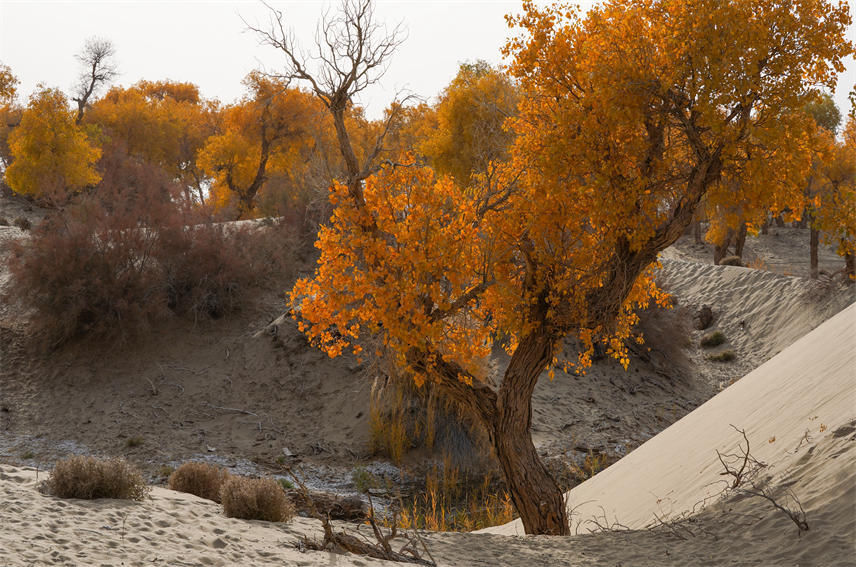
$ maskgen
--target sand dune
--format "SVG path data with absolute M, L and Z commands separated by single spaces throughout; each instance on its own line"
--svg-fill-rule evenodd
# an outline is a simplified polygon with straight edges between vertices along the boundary
M 568 493 L 574 528 L 581 534 L 607 522 L 642 529 L 611 531 L 567 538 L 513 537 L 521 529 L 518 522 L 473 534 L 426 534 L 426 542 L 439 565 L 579 565 L 602 564 L 645 565 L 853 565 L 856 537 L 856 305 L 844 311 L 602 473 Z M 147 502 L 61 500 L 38 493 L 36 470 L 0 465 L 0 565 L 142 565 L 373 565 L 386 563 L 348 555 L 299 551 L 295 546 L 304 536 L 319 537 L 320 531 L 317 521 L 299 518 L 286 525 L 223 518 L 218 504 L 156 487 Z M 764 501 L 737 495 L 723 501 L 716 498 L 724 485 L 715 451 L 733 452 L 741 438 L 729 425 L 745 428 L 754 456 L 767 464 L 766 472 L 781 496 L 785 486 L 800 498 L 811 528 L 799 537 L 793 523 Z M 706 497 L 710 499 L 699 515 L 669 526 L 660 525 L 654 514 L 667 521 L 680 519 Z
M 664 519 L 676 518 L 698 508 L 699 502 L 716 497 L 723 489 L 722 467 L 715 452 L 734 453 L 742 438 L 731 426 L 746 430 L 752 456 L 766 463 L 771 474 L 778 478 L 810 454 L 817 439 L 831 435 L 848 436 L 847 429 L 856 418 L 856 306 L 851 306 L 739 381 L 647 442 L 614 465 L 568 492 L 568 504 L 573 513 L 573 524 L 584 527 L 594 525 L 592 521 L 603 517 L 631 528 L 640 529 L 657 524 L 655 513 Z M 850 450 L 836 461 L 827 463 L 838 483 L 856 485 L 856 451 Z M 836 503 L 835 491 L 828 487 L 827 496 L 811 501 L 814 506 L 844 506 L 851 516 L 849 526 L 851 537 L 855 537 L 856 502 Z M 522 525 L 516 522 L 484 531 L 502 534 L 521 533 Z M 814 485 L 813 492 L 825 493 L 825 489 Z

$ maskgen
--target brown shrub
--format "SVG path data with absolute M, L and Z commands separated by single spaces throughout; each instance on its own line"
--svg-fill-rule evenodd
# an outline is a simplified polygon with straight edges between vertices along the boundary
M 278 482 L 271 478 L 254 479 L 232 476 L 224 482 L 221 492 L 221 500 L 226 516 L 235 518 L 279 522 L 289 521 L 295 515 L 295 509 Z
M 224 468 L 206 463 L 196 462 L 189 462 L 183 464 L 170 475 L 168 481 L 169 488 L 173 490 L 188 493 L 220 503 L 220 493 L 224 482 L 230 478 L 229 474 Z
M 110 218 L 89 207 L 82 207 L 49 219 L 34 230 L 32 238 L 13 243 L 9 266 L 13 275 L 7 295 L 33 310 L 34 331 L 51 346 L 56 346 L 76 337 L 86 335 L 97 337 L 124 339 L 130 337 L 164 312 L 165 307 L 157 296 L 157 284 L 152 269 L 152 252 L 155 236 L 145 231 L 125 229 L 112 223 Z
M 204 210 L 184 210 L 175 184 L 151 166 L 129 164 L 115 182 L 124 179 L 126 186 L 101 185 L 96 193 L 83 195 L 33 230 L 32 238 L 11 243 L 10 269 L 13 276 L 5 296 L 31 309 L 35 336 L 42 337 L 50 348 L 80 337 L 122 342 L 146 330 L 155 322 L 173 313 L 217 318 L 241 307 L 252 291 L 276 278 L 283 279 L 292 268 L 295 248 L 288 243 L 289 227 L 276 224 L 269 227 L 246 226 L 226 228 L 203 218 Z
M 107 459 L 107 460 L 84 456 L 73 456 L 57 462 L 44 488 L 47 493 L 62 498 L 97 499 L 102 498 L 143 500 L 150 491 L 138 469 L 120 458 Z

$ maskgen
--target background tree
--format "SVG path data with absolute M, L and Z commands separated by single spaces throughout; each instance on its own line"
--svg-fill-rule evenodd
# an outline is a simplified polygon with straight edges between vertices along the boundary
M 515 115 L 518 101 L 517 91 L 510 78 L 493 68 L 485 60 L 461 64 L 457 75 L 443 93 L 436 107 L 438 125 L 436 131 L 423 144 L 423 152 L 430 157 L 430 162 L 436 171 L 452 175 L 462 187 L 468 185 L 472 174 L 485 174 L 489 172 L 493 163 L 506 160 L 513 137 L 513 132 L 505 126 L 507 119 Z
M 265 77 L 258 73 L 252 73 L 245 81 L 253 94 L 236 105 L 225 108 L 223 114 L 223 132 L 208 139 L 199 154 L 200 165 L 214 178 L 213 194 L 216 202 L 221 208 L 236 198 L 237 219 L 252 214 L 256 205 L 256 198 L 268 179 L 271 171 L 286 171 L 292 163 L 296 162 L 305 138 L 305 128 L 314 115 L 310 96 L 296 89 L 289 89 L 283 81 Z
M 13 162 L 7 167 L 5 175 L 8 184 L 15 192 L 45 199 L 50 202 L 58 203 L 66 199 L 69 192 L 75 192 L 97 183 L 101 179 L 94 166 L 102 151 L 90 141 L 84 131 L 76 122 L 65 95 L 58 90 L 40 87 L 31 97 L 28 105 L 24 111 L 19 126 L 14 129 L 9 138 L 9 145 Z
M 74 88 L 72 100 L 76 101 L 78 108 L 76 119 L 78 125 L 82 121 L 87 104 L 98 89 L 113 80 L 118 74 L 118 69 L 113 59 L 115 55 L 115 48 L 109 40 L 98 38 L 90 38 L 86 42 L 82 51 L 74 57 L 80 62 L 82 68 L 78 83 Z
M 510 190 L 495 200 L 478 185 L 463 193 L 449 178 L 436 179 L 428 169 L 391 167 L 365 179 L 364 188 L 337 184 L 331 194 L 335 208 L 330 225 L 319 232 L 320 263 L 315 276 L 298 281 L 291 297 L 303 331 L 333 357 L 348 347 L 359 353 L 358 336 L 373 335 L 418 383 L 428 380 L 482 424 L 488 434 L 527 534 L 568 534 L 569 528 L 562 493 L 538 457 L 531 438 L 531 395 L 540 375 L 557 361 L 559 340 L 573 334 L 586 346 L 575 362 L 585 367 L 598 340 L 626 366 L 636 307 L 665 300 L 651 280 L 657 255 L 685 232 L 705 194 L 715 201 L 726 196 L 713 190 L 729 166 L 740 167 L 745 190 L 786 202 L 802 191 L 783 184 L 763 185 L 764 169 L 746 157 L 793 150 L 787 136 L 802 125 L 794 118 L 809 84 L 832 84 L 852 46 L 843 36 L 850 19 L 847 8 L 818 0 L 756 3 L 747 0 L 682 2 L 615 0 L 592 8 L 583 19 L 567 6 L 540 9 L 526 1 L 523 14 L 510 20 L 522 33 L 509 43 L 510 69 L 522 88 L 515 143 L 509 164 L 498 172 Z M 495 336 L 503 336 L 512 359 L 497 383 L 479 379 L 474 362 L 489 351 Z
M 818 262 L 819 264 L 818 252 L 820 237 L 818 224 L 815 220 L 817 216 L 816 206 L 817 198 L 824 185 L 831 183 L 844 182 L 846 175 L 838 163 L 829 164 L 830 160 L 837 160 L 845 156 L 837 155 L 834 139 L 841 121 L 841 115 L 831 96 L 827 93 L 822 93 L 816 99 L 809 102 L 806 106 L 806 112 L 813 120 L 815 124 L 813 139 L 814 154 L 811 171 L 805 182 L 805 195 L 807 202 L 803 219 L 803 225 L 808 226 L 810 233 L 810 275 L 811 279 L 817 279 L 819 274 Z M 824 181 L 825 173 L 831 173 L 836 182 L 830 182 L 828 178 Z M 836 168 L 837 172 L 824 172 L 820 170 L 825 167 Z M 834 193 L 835 189 L 830 188 Z
M 389 59 L 404 39 L 404 30 L 400 25 L 390 30 L 376 21 L 372 0 L 342 0 L 340 8 L 335 14 L 325 14 L 317 27 L 313 54 L 307 59 L 296 44 L 293 32 L 286 30 L 283 13 L 270 7 L 270 22 L 267 28 L 248 25 L 249 29 L 257 34 L 263 43 L 281 51 L 285 57 L 285 69 L 277 76 L 286 82 L 294 80 L 308 84 L 311 92 L 321 100 L 332 116 L 340 153 L 344 161 L 347 184 L 354 200 L 362 200 L 362 182 L 379 169 L 379 159 L 384 149 L 384 140 L 389 131 L 397 126 L 400 105 L 393 106 L 366 155 L 358 157 L 347 122 L 348 112 L 353 106 L 353 98 L 383 76 L 389 63 Z
M 11 162 L 11 151 L 8 144 L 8 140 L 12 131 L 20 122 L 22 110 L 17 104 L 17 88 L 19 81 L 9 67 L 0 63 L 0 170 L 5 170 Z
M 819 192 L 813 199 L 814 225 L 819 231 L 823 231 L 824 241 L 837 247 L 837 251 L 845 260 L 845 278 L 850 285 L 856 281 L 856 118 L 851 110 L 841 141 L 835 141 L 828 135 L 827 139 L 831 146 L 826 162 L 821 167 L 821 178 Z
M 155 167 L 160 168 L 183 187 L 183 195 L 187 201 L 192 201 L 191 192 L 195 193 L 197 201 L 204 201 L 204 192 L 209 181 L 196 163 L 197 153 L 218 126 L 218 111 L 216 103 L 203 100 L 194 84 L 169 81 L 142 81 L 129 88 L 114 87 L 92 105 L 84 122 L 97 125 L 104 134 L 104 142 L 113 156 L 113 162 L 122 155 L 135 160 L 142 160 Z

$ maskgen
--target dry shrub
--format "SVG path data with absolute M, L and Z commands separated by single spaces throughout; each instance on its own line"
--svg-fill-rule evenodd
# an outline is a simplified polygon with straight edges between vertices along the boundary
M 420 387 L 407 377 L 388 372 L 393 377 L 377 380 L 373 386 L 370 405 L 370 420 L 371 448 L 373 453 L 386 456 L 399 464 L 409 449 L 423 447 L 439 455 L 452 455 L 456 463 L 468 468 L 478 468 L 489 462 L 492 450 L 486 433 L 476 418 L 467 414 L 466 410 L 442 397 L 435 386 L 428 381 Z
M 724 344 L 726 341 L 726 337 L 721 331 L 717 330 L 703 336 L 700 341 L 700 346 L 704 348 L 712 348 Z
M 434 531 L 454 531 L 467 532 L 507 523 L 514 519 L 514 508 L 510 496 L 507 491 L 499 487 L 490 473 L 472 479 L 455 466 L 450 466 L 450 460 L 445 458 L 441 469 L 436 466 L 426 477 L 425 491 L 413 497 L 410 503 L 401 502 L 401 508 L 395 516 L 386 520 L 389 525 L 393 519 L 398 527 L 404 529 L 424 529 Z
M 11 244 L 10 268 L 13 276 L 6 295 L 31 309 L 36 333 L 52 348 L 80 336 L 122 342 L 148 329 L 153 323 L 173 313 L 216 318 L 239 308 L 252 291 L 275 277 L 284 278 L 293 266 L 295 248 L 288 244 L 289 226 L 260 227 L 252 224 L 238 228 L 225 228 L 205 218 L 203 210 L 186 208 L 176 184 L 161 170 L 128 158 L 106 180 L 94 193 L 78 196 L 76 200 L 37 227 L 30 238 Z
M 168 481 L 169 488 L 176 491 L 188 493 L 220 503 L 221 486 L 231 477 L 224 468 L 206 463 L 196 462 L 189 462 L 183 464 L 170 475 Z
M 295 515 L 295 509 L 278 482 L 271 478 L 254 479 L 243 477 L 232 476 L 225 481 L 222 487 L 220 496 L 225 515 L 233 518 L 279 522 L 287 522 Z
M 103 498 L 143 500 L 150 491 L 138 469 L 120 458 L 104 460 L 86 456 L 73 456 L 57 462 L 44 487 L 47 493 L 62 498 L 95 499 Z
M 156 275 L 151 269 L 155 235 L 143 230 L 129 230 L 114 224 L 109 216 L 104 216 L 86 205 L 48 219 L 34 230 L 32 238 L 13 243 L 9 266 L 13 277 L 8 292 L 9 296 L 33 310 L 34 330 L 52 347 L 82 335 L 124 339 L 134 334 L 162 314 L 165 307 L 158 299 Z

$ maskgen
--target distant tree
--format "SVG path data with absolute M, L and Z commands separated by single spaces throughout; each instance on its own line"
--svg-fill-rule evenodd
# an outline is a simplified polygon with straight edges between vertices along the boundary
M 99 88 L 111 82 L 118 74 L 118 69 L 113 59 L 115 55 L 115 48 L 109 40 L 97 38 L 89 38 L 86 42 L 82 51 L 76 57 L 82 67 L 78 83 L 74 88 L 72 100 L 76 101 L 78 108 L 76 121 L 79 125 L 83 119 L 85 110 L 91 98 Z
M 76 122 L 65 95 L 58 90 L 41 87 L 31 97 L 28 105 L 24 111 L 20 123 L 9 136 L 9 145 L 13 162 L 7 167 L 5 176 L 8 184 L 15 192 L 40 198 L 56 203 L 64 201 L 69 192 L 75 192 L 97 183 L 100 177 L 93 166 L 101 154 L 101 150 L 89 141 L 85 132 Z
M 463 186 L 469 185 L 471 174 L 487 174 L 493 165 L 506 159 L 514 136 L 513 131 L 505 126 L 507 119 L 516 115 L 518 93 L 510 78 L 483 61 L 461 64 L 456 76 L 444 91 L 436 107 L 438 125 L 436 130 L 422 146 L 424 153 L 429 156 L 431 164 L 437 172 L 450 174 Z
M 307 125 L 313 116 L 311 96 L 296 89 L 288 89 L 284 82 L 266 77 L 258 73 L 251 73 L 245 81 L 252 94 L 237 104 L 225 108 L 223 112 L 222 133 L 209 137 L 199 154 L 200 166 L 214 178 L 213 192 L 215 203 L 222 207 L 233 199 L 237 200 L 237 219 L 253 215 L 257 196 L 273 171 L 285 171 L 297 157 L 302 143 L 306 138 Z
M 835 137 L 841 120 L 841 114 L 834 101 L 828 93 L 823 93 L 808 103 L 805 108 L 806 113 L 811 117 L 815 125 L 812 138 L 813 159 L 811 169 L 805 181 L 805 189 L 806 205 L 801 224 L 809 227 L 810 255 L 810 278 L 817 279 L 819 275 L 819 247 L 820 237 L 819 224 L 816 220 L 820 193 L 825 190 L 835 193 L 840 183 L 845 182 L 846 174 L 838 162 L 842 157 L 842 148 L 836 147 Z M 828 197 L 826 205 L 830 205 Z
M 193 191 L 199 201 L 204 201 L 204 191 L 208 180 L 196 163 L 197 154 L 209 136 L 215 133 L 218 121 L 216 104 L 203 100 L 194 84 L 169 81 L 152 82 L 142 81 L 131 87 L 113 87 L 100 99 L 91 105 L 84 122 L 98 126 L 111 146 L 112 158 L 116 158 L 117 148 L 121 146 L 130 158 L 141 159 L 154 166 L 162 169 L 184 188 L 184 196 L 189 202 Z
M 362 199 L 362 182 L 380 169 L 380 157 L 384 149 L 384 141 L 387 134 L 398 125 L 401 105 L 394 105 L 364 156 L 358 157 L 347 120 L 355 96 L 380 79 L 386 71 L 390 58 L 403 41 L 405 33 L 401 25 L 389 30 L 375 20 L 373 0 L 343 0 L 336 14 L 325 14 L 316 31 L 315 45 L 308 60 L 296 42 L 292 31 L 286 30 L 283 12 L 270 8 L 270 24 L 265 28 L 249 25 L 249 29 L 257 34 L 263 43 L 279 50 L 285 57 L 285 67 L 278 77 L 286 82 L 294 80 L 308 85 L 312 93 L 320 99 L 332 116 L 339 148 L 345 165 L 346 183 L 353 198 L 358 201 Z
M 0 63 L 0 170 L 4 170 L 11 162 L 11 151 L 8 144 L 8 140 L 12 131 L 20 122 L 22 110 L 16 102 L 17 96 L 17 88 L 19 81 L 9 67 Z
M 845 276 L 850 284 L 856 282 L 856 117 L 851 113 L 846 124 L 841 142 L 836 141 L 828 134 L 829 150 L 819 172 L 817 183 L 819 188 L 813 199 L 813 226 L 822 233 L 825 241 L 835 246 L 839 255 L 845 259 Z M 814 263 L 817 257 L 812 257 Z

